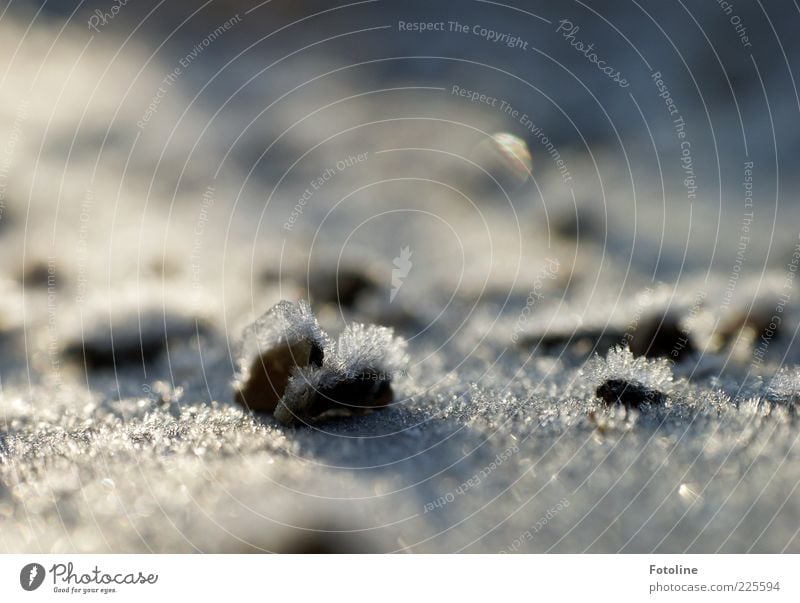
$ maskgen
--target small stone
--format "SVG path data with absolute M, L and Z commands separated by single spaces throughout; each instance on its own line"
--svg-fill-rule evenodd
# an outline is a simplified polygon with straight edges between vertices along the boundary
M 236 390 L 236 401 L 252 410 L 265 411 L 274 411 L 285 391 L 293 370 L 296 366 L 320 366 L 324 351 L 309 341 L 300 340 L 292 342 L 285 342 L 265 351 L 254 360 L 247 371 L 247 377 L 241 381 Z
M 323 349 L 326 339 L 307 303 L 301 302 L 296 305 L 283 300 L 268 311 L 246 331 L 242 357 L 239 362 L 240 374 L 235 386 L 235 400 L 250 410 L 273 412 L 284 394 L 293 372 L 297 367 L 322 366 L 324 355 Z
M 550 222 L 551 231 L 563 239 L 575 241 L 589 239 L 601 242 L 606 235 L 602 217 L 597 212 L 581 206 L 570 206 L 554 213 Z
M 331 349 L 322 367 L 299 372 L 291 381 L 282 400 L 275 411 L 277 421 L 287 424 L 312 421 L 330 412 L 342 414 L 363 414 L 389 405 L 393 401 L 392 380 L 402 372 L 408 359 L 405 353 L 405 340 L 394 336 L 391 328 L 353 323 L 348 326 Z
M 781 321 L 774 321 L 775 309 L 775 302 L 768 299 L 758 299 L 749 306 L 745 305 L 738 307 L 731 313 L 731 317 L 721 322 L 715 334 L 722 347 L 730 349 L 738 345 L 742 345 L 747 349 L 747 353 L 751 353 L 756 344 L 762 337 L 770 341 L 778 338 L 781 334 Z
M 277 552 L 284 554 L 301 554 L 305 555 L 312 554 L 365 554 L 382 552 L 375 542 L 366 538 L 360 532 L 334 531 L 329 528 L 325 530 L 312 530 L 298 531 L 295 539 L 288 539 L 280 544 Z
M 62 279 L 60 274 L 57 276 L 55 264 L 49 263 L 44 259 L 30 261 L 19 275 L 19 279 L 20 283 L 29 288 L 55 289 L 60 287 Z
M 612 325 L 596 324 L 563 323 L 554 325 L 544 322 L 515 335 L 513 339 L 519 347 L 525 349 L 535 349 L 539 354 L 560 356 L 568 352 L 578 357 L 585 357 L 594 352 L 603 352 L 615 347 L 624 337 L 624 331 L 620 328 Z
M 331 304 L 340 307 L 351 308 L 361 299 L 378 292 L 381 288 L 377 276 L 367 267 L 346 264 L 339 266 L 335 269 L 318 269 L 311 272 L 308 277 L 308 290 L 311 300 L 315 303 Z
M 393 393 L 390 378 L 381 379 L 373 377 L 379 373 L 366 372 L 351 378 L 335 375 L 322 380 L 314 385 L 309 379 L 296 378 L 275 411 L 275 418 L 283 424 L 312 421 L 330 411 L 338 411 L 343 414 L 364 414 L 376 409 L 388 406 L 393 400 Z
M 392 379 L 403 370 L 408 359 L 405 353 L 405 341 L 394 336 L 391 328 L 351 323 L 333 345 L 319 326 L 307 303 L 294 304 L 283 300 L 258 320 L 246 333 L 235 396 L 237 402 L 254 410 L 274 412 L 275 419 L 285 424 L 313 421 L 332 410 L 350 414 L 361 414 L 389 405 L 393 400 Z
M 312 507 L 292 517 L 291 522 L 262 530 L 246 525 L 242 526 L 243 533 L 247 534 L 246 538 L 233 536 L 234 530 L 230 532 L 231 536 L 223 541 L 221 551 L 218 546 L 215 551 L 235 554 L 272 552 L 283 554 L 372 554 L 391 551 L 392 547 L 379 535 L 374 534 L 375 530 L 364 530 L 358 513 L 347 518 L 332 514 L 325 509 Z
M 697 350 L 691 333 L 685 328 L 679 315 L 673 311 L 668 311 L 663 313 L 655 313 L 643 319 L 630 342 L 630 349 L 634 356 L 643 356 L 649 358 L 666 358 L 678 362 L 685 359 Z
M 666 395 L 656 390 L 646 387 L 642 384 L 634 381 L 628 381 L 620 379 L 609 379 L 597 387 L 596 393 L 597 397 L 601 399 L 609 405 L 617 404 L 621 404 L 628 408 L 638 408 L 644 404 L 664 404 L 666 401 Z

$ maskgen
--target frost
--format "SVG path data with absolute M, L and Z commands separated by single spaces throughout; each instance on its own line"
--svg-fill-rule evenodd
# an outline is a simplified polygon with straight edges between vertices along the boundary
M 329 343 L 328 337 L 321 328 L 309 305 L 304 299 L 295 304 L 284 300 L 272 307 L 245 330 L 243 338 L 241 363 L 248 364 L 253 357 L 278 344 L 300 340 L 309 340 L 323 350 Z
M 394 336 L 393 329 L 385 327 L 351 323 L 339 337 L 336 347 L 332 352 L 332 362 L 335 362 L 342 374 L 349 379 L 366 372 L 377 372 L 392 376 L 400 372 L 407 363 L 406 344 L 404 339 Z
M 328 341 L 307 303 L 302 301 L 298 304 L 282 301 L 273 307 L 246 330 L 242 356 L 239 360 L 240 371 L 234 384 L 236 402 L 254 410 L 265 411 L 274 411 L 285 391 L 296 368 L 311 365 L 320 366 L 324 357 L 324 348 Z
M 673 383 L 673 375 L 671 366 L 668 360 L 664 359 L 651 360 L 644 357 L 635 358 L 626 346 L 617 346 L 609 350 L 605 358 L 596 356 L 588 361 L 580 373 L 588 386 L 595 387 L 610 379 L 619 379 L 628 381 L 637 382 L 648 388 L 663 391 L 669 390 Z
M 800 400 L 800 367 L 795 367 L 792 369 L 785 367 L 777 372 L 770 382 L 766 391 L 767 397 L 777 402 L 792 403 L 797 404 Z

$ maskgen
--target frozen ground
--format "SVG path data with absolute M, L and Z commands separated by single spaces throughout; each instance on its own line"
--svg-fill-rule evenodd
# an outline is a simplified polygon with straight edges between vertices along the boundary
M 14 2 L 0 17 L 0 390 L 0 550 L 8 552 L 369 551 L 440 552 L 800 552 L 800 347 L 797 343 L 800 231 L 795 183 L 800 137 L 798 129 L 796 5 L 768 9 L 743 0 L 735 6 L 753 41 L 747 48 L 717 3 L 689 10 L 680 3 L 525 4 L 525 12 L 479 2 L 364 4 L 291 23 L 330 4 L 277 2 L 245 13 L 258 2 L 215 3 L 192 17 L 132 3 L 95 32 L 86 25 L 98 3 L 53 11 Z M 408 341 L 409 369 L 394 379 L 395 404 L 369 415 L 288 428 L 234 404 L 232 385 L 244 327 L 281 299 L 309 299 L 325 331 L 336 337 L 351 320 L 390 326 Z M 505 198 L 486 175 L 511 178 L 480 143 L 501 130 L 526 138 L 533 154 L 533 179 Z M 476 23 L 526 39 L 530 49 L 511 49 L 472 34 L 399 33 L 397 20 Z M 655 403 L 629 409 L 597 398 L 597 388 L 609 379 L 635 381 L 662 394 Z M 628 76 L 630 88 L 619 88 L 555 31 L 561 18 L 581 25 L 577 36 Z M 680 138 L 652 73 L 660 71 L 688 134 Z M 518 115 L 453 94 L 453 86 L 503 99 Z M 680 153 L 690 140 L 691 182 Z

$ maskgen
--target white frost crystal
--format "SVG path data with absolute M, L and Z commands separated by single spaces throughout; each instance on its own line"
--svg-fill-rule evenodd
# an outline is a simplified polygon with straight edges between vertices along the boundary
M 608 379 L 618 379 L 640 383 L 646 387 L 663 391 L 671 387 L 673 380 L 672 368 L 667 360 L 663 359 L 650 360 L 644 357 L 634 357 L 628 348 L 623 346 L 617 346 L 609 350 L 605 358 L 596 356 L 589 360 L 579 373 L 595 387 Z
M 323 348 L 327 345 L 327 336 L 322 330 L 308 303 L 304 299 L 296 304 L 284 300 L 272 307 L 245 330 L 243 344 L 243 353 L 247 355 L 265 350 L 284 341 L 293 341 L 304 339 L 315 343 Z
M 797 404 L 800 400 L 800 367 L 795 367 L 791 369 L 787 367 L 783 367 L 774 375 L 767 388 L 767 396 L 777 402 Z
M 351 378 L 368 371 L 375 371 L 379 366 L 385 374 L 391 376 L 401 371 L 408 361 L 405 340 L 399 337 L 394 337 L 393 329 L 385 327 L 358 323 L 351 323 L 339 337 L 337 345 L 332 355 L 332 359 L 336 362 L 345 376 Z

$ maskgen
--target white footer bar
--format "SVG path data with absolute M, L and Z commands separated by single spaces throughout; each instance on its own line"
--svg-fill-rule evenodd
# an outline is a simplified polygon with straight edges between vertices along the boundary
M 62 601 L 99 600 L 112 602 L 181 601 L 177 597 L 190 597 L 198 601 L 281 601 L 371 603 L 434 601 L 490 601 L 508 597 L 515 601 L 592 601 L 775 601 L 800 601 L 798 557 L 786 555 L 593 555 L 400 555 L 392 556 L 364 555 L 336 556 L 312 555 L 0 555 L 0 601 Z

